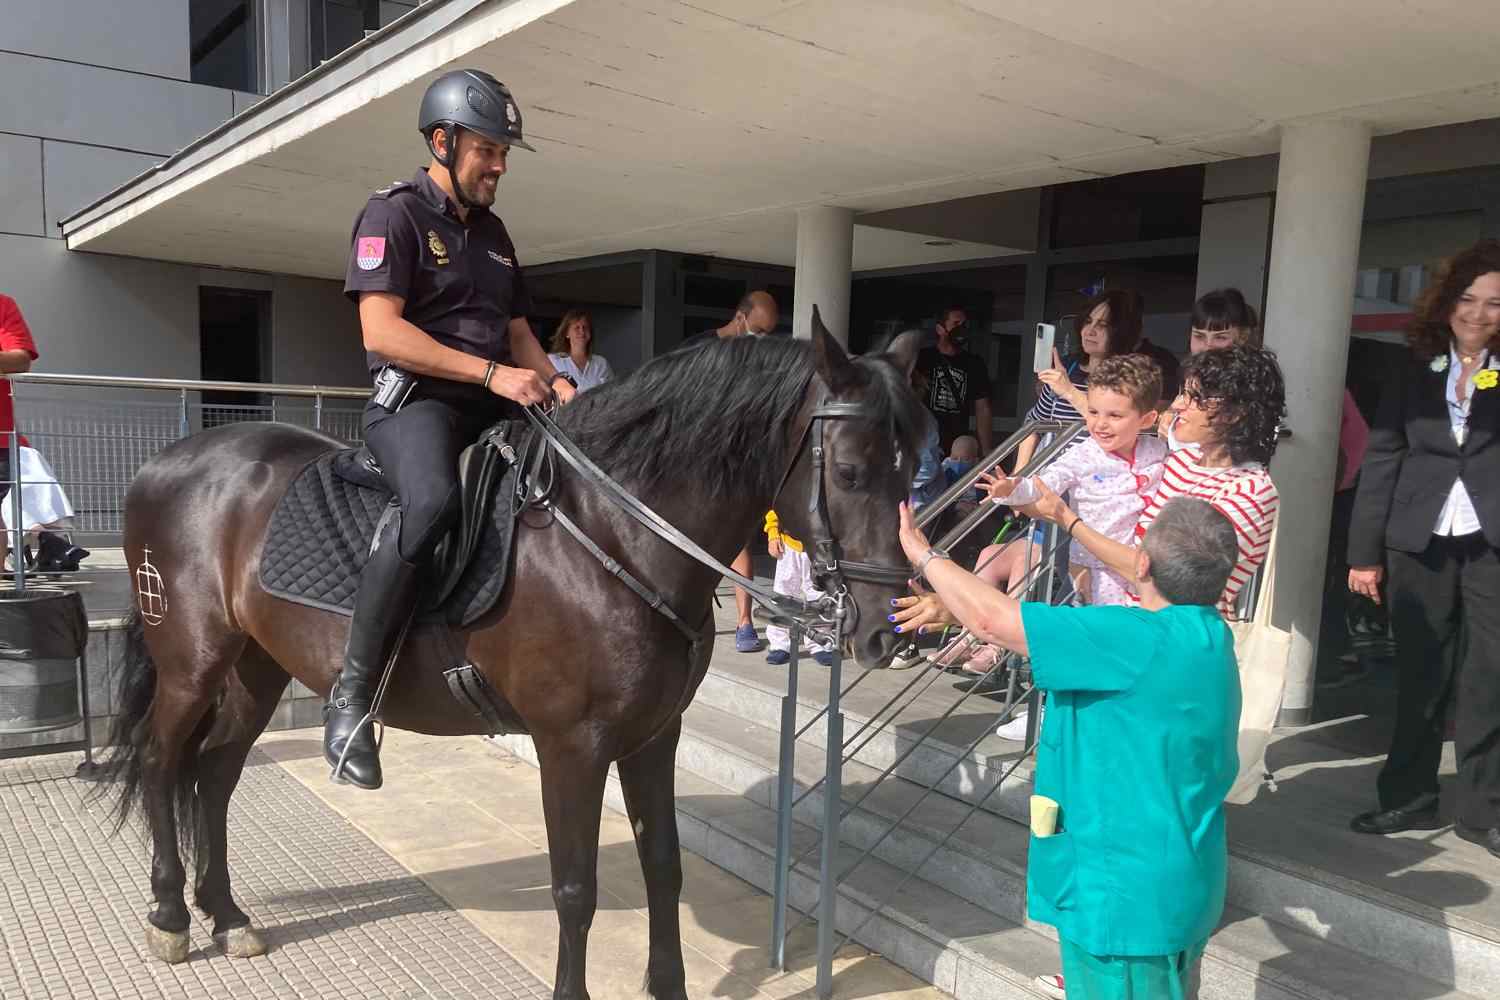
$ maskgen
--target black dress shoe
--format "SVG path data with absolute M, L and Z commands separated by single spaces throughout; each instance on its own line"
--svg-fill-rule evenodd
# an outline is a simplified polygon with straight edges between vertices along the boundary
M 1417 829 L 1424 830 L 1438 829 L 1443 825 L 1438 814 L 1438 800 L 1436 796 L 1424 796 L 1404 806 L 1386 810 L 1366 812 L 1355 817 L 1349 825 L 1352 830 L 1359 833 L 1382 835 Z
M 1486 848 L 1491 855 L 1500 858 L 1500 827 L 1492 827 L 1487 829 L 1472 827 L 1458 822 L 1455 826 L 1455 833 L 1461 838 Z

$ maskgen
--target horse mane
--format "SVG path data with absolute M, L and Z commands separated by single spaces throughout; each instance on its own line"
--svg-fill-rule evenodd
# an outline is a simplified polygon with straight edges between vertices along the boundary
M 581 394 L 559 411 L 558 424 L 592 459 L 620 483 L 642 491 L 660 485 L 693 483 L 710 496 L 770 495 L 790 457 L 785 427 L 801 406 L 815 372 L 811 342 L 784 337 L 741 337 L 713 340 L 656 357 L 631 374 Z M 854 377 L 875 420 L 891 425 L 902 447 L 914 455 L 925 429 L 926 413 L 895 365 L 880 357 L 852 358 Z

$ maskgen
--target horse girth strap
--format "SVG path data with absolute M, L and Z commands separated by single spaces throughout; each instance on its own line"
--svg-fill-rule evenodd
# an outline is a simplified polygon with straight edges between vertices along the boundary
M 824 610 L 822 605 L 780 595 L 726 566 L 617 483 L 564 435 L 548 414 L 528 406 L 522 412 L 555 452 L 582 477 L 600 487 L 606 497 L 649 530 L 689 557 L 748 591 L 763 603 L 790 617 L 807 620 L 820 619 Z

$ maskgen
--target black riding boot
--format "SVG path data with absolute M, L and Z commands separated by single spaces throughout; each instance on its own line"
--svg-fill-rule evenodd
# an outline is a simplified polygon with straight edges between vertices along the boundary
M 364 789 L 377 789 L 383 783 L 373 723 L 353 731 L 369 711 L 376 686 L 401 634 L 414 612 L 417 599 L 418 565 L 405 561 L 399 552 L 400 514 L 384 518 L 372 545 L 372 550 L 361 576 L 343 667 L 325 707 L 324 755 L 327 762 L 335 768 L 348 745 L 341 776 L 344 781 Z

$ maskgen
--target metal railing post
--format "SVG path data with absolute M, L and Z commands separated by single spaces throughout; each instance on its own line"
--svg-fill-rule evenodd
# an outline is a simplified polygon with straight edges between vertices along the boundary
M 23 511 L 21 495 L 22 487 L 22 479 L 19 456 L 19 431 L 13 428 L 8 435 L 7 445 L 10 469 L 10 497 L 14 537 L 11 553 L 15 568 L 14 573 L 16 590 L 23 593 L 26 589 L 25 544 L 26 529 L 23 518 Z
M 188 390 L 184 388 L 179 390 L 179 435 L 184 438 L 190 436 L 190 428 L 188 408 Z
M 823 793 L 824 799 L 820 869 L 820 891 L 818 907 L 818 944 L 816 992 L 820 1000 L 828 1000 L 832 994 L 832 963 L 836 937 L 835 927 L 838 890 L 836 868 L 842 799 L 841 786 L 844 717 L 840 709 L 843 636 L 842 615 L 835 630 L 829 681 L 829 691 L 825 755 L 826 763 Z
M 790 631 L 791 652 L 788 667 L 787 692 L 782 701 L 777 800 L 777 835 L 774 876 L 772 937 L 770 954 L 772 968 L 785 970 L 786 920 L 790 870 L 797 708 L 798 669 L 803 631 L 801 621 L 796 621 Z
M 320 392 L 314 398 L 314 428 L 319 431 L 323 431 L 323 415 L 324 397 Z

